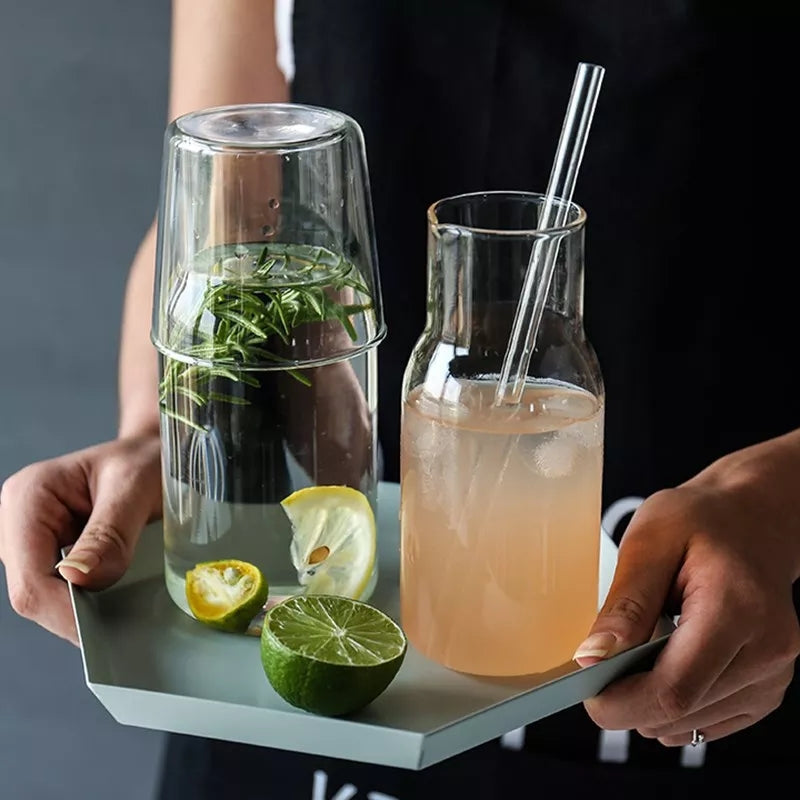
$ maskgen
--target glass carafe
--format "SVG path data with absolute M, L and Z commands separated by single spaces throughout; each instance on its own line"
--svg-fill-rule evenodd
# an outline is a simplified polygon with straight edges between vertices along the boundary
M 403 627 L 414 646 L 428 657 L 452 669 L 472 674 L 507 676 L 545 672 L 569 661 L 597 613 L 603 447 L 604 391 L 599 362 L 582 326 L 585 211 L 570 203 L 563 228 L 537 230 L 543 195 L 498 191 L 442 199 L 429 209 L 427 322 L 408 362 L 403 385 L 401 461 L 401 602 Z M 525 272 L 536 240 L 546 247 L 557 247 L 557 258 L 522 398 L 518 405 L 495 404 L 496 388 Z
M 200 564 L 230 564 L 219 573 L 204 573 L 207 613 L 213 622 L 247 576 L 237 562 L 255 565 L 267 579 L 271 601 L 299 592 L 322 592 L 368 599 L 377 579 L 373 517 L 376 498 L 376 346 L 385 335 L 363 135 L 355 121 L 333 110 L 289 104 L 265 104 L 206 109 L 176 119 L 166 131 L 160 209 L 152 338 L 159 352 L 166 579 L 171 598 L 188 614 L 185 577 Z M 352 513 L 335 525 L 342 508 Z M 322 486 L 325 492 L 296 493 Z

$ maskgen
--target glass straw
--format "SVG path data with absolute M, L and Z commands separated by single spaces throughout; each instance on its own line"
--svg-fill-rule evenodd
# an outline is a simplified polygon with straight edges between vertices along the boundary
M 605 70 L 602 66 L 580 62 L 577 68 L 545 197 L 537 227 L 539 231 L 562 227 L 565 223 Z M 536 238 L 532 250 L 503 362 L 494 401 L 496 406 L 519 403 L 526 381 L 528 369 L 549 291 L 560 242 L 560 236 Z

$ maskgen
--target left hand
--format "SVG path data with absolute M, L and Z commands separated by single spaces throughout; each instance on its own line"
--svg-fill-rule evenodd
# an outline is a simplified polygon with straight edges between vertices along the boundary
M 632 730 L 672 747 L 690 744 L 693 730 L 700 731 L 709 742 L 753 725 L 778 707 L 793 676 L 795 661 L 800 653 L 800 627 L 792 599 L 792 584 L 800 575 L 800 504 L 794 484 L 800 460 L 800 438 L 796 432 L 722 458 L 687 483 L 652 495 L 640 506 L 624 534 L 612 587 L 586 641 L 577 650 L 575 660 L 583 667 L 648 640 L 659 616 L 670 607 L 681 616 L 652 670 L 621 679 L 584 704 L 589 715 L 601 728 Z

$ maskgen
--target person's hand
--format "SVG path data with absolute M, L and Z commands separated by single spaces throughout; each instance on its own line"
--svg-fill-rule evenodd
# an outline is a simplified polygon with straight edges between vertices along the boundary
M 6 480 L 0 493 L 0 559 L 4 563 L 11 605 L 21 615 L 35 621 L 50 631 L 76 644 L 77 636 L 65 580 L 90 589 L 105 588 L 121 577 L 129 564 L 140 532 L 147 522 L 158 517 L 161 510 L 160 454 L 158 434 L 137 438 L 119 439 L 26 467 Z M 68 555 L 58 566 L 60 549 L 74 543 Z
M 799 436 L 793 434 L 738 452 L 719 461 L 682 486 L 654 494 L 639 507 L 623 536 L 615 576 L 605 603 L 587 639 L 576 651 L 575 660 L 583 667 L 649 639 L 659 615 L 666 610 L 681 614 L 677 625 L 651 670 L 623 678 L 583 704 L 590 716 L 603 729 L 635 730 L 668 746 L 688 745 L 696 729 L 710 742 L 736 732 L 761 720 L 779 706 L 792 677 L 800 646 L 800 629 L 792 598 L 792 584 L 800 575 L 800 516 L 796 484 Z

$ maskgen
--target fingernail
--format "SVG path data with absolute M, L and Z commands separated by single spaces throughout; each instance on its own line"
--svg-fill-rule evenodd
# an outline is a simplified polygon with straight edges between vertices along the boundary
M 70 556 L 60 561 L 54 566 L 64 578 L 63 568 L 69 568 L 74 569 L 84 574 L 88 574 L 99 562 L 99 557 L 90 553 L 80 558 Z
M 591 635 L 582 643 L 578 647 L 572 659 L 586 658 L 589 657 L 601 658 L 605 657 L 613 650 L 617 643 L 617 639 L 612 633 L 604 632 L 600 632 Z

